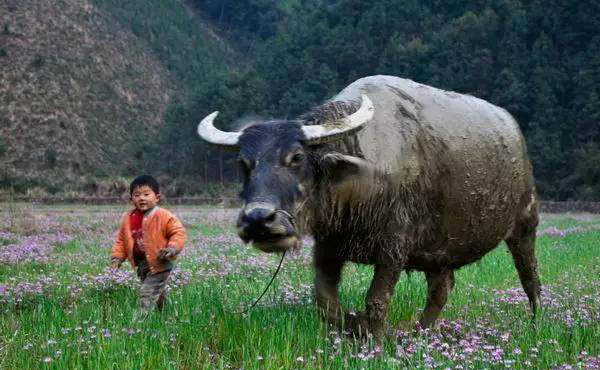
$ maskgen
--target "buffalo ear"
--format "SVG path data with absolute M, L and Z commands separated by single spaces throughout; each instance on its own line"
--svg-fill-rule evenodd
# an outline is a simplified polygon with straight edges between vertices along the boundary
M 345 155 L 337 152 L 332 152 L 323 156 L 321 160 L 321 166 L 327 178 L 333 183 L 338 183 L 365 175 L 374 173 L 374 169 L 372 165 L 363 159 L 357 157 Z

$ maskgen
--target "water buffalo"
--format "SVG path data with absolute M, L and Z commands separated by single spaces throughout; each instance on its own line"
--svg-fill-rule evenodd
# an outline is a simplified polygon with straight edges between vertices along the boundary
M 266 252 L 285 251 L 297 244 L 300 235 L 311 234 L 315 239 L 314 255 L 316 303 L 329 322 L 344 326 L 355 333 L 369 332 L 381 339 L 389 303 L 402 270 L 424 271 L 428 286 L 427 303 L 418 324 L 427 328 L 435 322 L 453 287 L 455 270 L 480 259 L 505 240 L 534 314 L 539 303 L 540 289 L 534 246 L 538 219 L 536 191 L 524 140 L 517 123 L 507 111 L 475 97 L 446 91 L 392 76 L 372 76 L 357 80 L 330 100 L 294 120 L 267 121 L 247 127 L 240 132 L 225 132 L 214 128 L 215 111 L 198 125 L 199 136 L 210 143 L 239 148 L 239 162 L 245 176 L 241 196 L 243 204 L 237 223 L 239 237 Z M 374 265 L 374 274 L 366 299 L 366 310 L 355 315 L 344 313 L 339 301 L 338 290 L 342 269 L 347 261 Z

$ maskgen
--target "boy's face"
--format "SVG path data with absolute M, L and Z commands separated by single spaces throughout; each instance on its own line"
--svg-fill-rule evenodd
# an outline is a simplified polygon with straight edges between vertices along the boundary
M 141 211 L 146 211 L 152 208 L 157 204 L 160 199 L 160 193 L 155 193 L 148 185 L 143 185 L 138 187 L 134 188 L 133 192 L 131 195 L 131 200 L 136 208 Z

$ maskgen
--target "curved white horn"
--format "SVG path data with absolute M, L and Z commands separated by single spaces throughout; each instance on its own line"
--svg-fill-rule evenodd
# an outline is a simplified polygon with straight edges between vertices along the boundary
M 334 140 L 341 136 L 348 136 L 363 128 L 365 123 L 372 119 L 374 112 L 374 107 L 372 102 L 366 95 L 362 94 L 361 97 L 361 106 L 355 113 L 336 121 L 319 125 L 313 125 L 303 126 L 302 129 L 309 144 L 316 144 Z
M 212 144 L 216 145 L 232 147 L 237 147 L 239 138 L 242 133 L 236 132 L 225 132 L 218 129 L 213 125 L 213 121 L 219 112 L 215 111 L 204 118 L 199 124 L 197 130 L 199 136 L 206 141 Z

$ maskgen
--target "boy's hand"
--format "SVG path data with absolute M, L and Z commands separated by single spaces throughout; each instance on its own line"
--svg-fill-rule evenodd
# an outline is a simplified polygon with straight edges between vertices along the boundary
M 165 261 L 171 260 L 179 254 L 179 250 L 174 247 L 170 246 L 166 247 L 167 248 L 161 249 L 158 253 L 158 258 Z
M 120 258 L 116 257 L 112 257 L 111 259 L 111 263 L 110 267 L 113 269 L 119 269 L 124 260 Z

